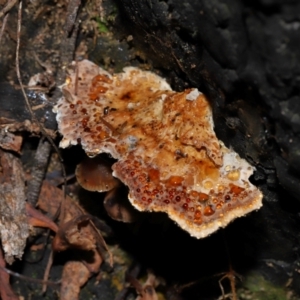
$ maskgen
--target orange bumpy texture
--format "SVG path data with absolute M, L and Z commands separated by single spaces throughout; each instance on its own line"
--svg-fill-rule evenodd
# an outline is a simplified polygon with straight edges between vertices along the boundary
M 64 96 L 58 103 L 55 109 L 60 132 L 63 136 L 61 148 L 80 143 L 90 157 L 104 152 L 108 153 L 118 160 L 113 166 L 113 174 L 130 188 L 129 198 L 133 206 L 141 211 L 154 211 L 165 212 L 182 228 L 197 238 L 202 238 L 225 226 L 232 220 L 262 206 L 262 193 L 254 186 L 248 180 L 254 169 L 251 165 L 217 139 L 213 129 L 213 120 L 210 106 L 205 96 L 196 89 L 189 89 L 179 93 L 172 90 L 164 79 L 152 73 L 131 67 L 125 68 L 124 72 L 112 75 L 91 62 L 86 60 L 74 64 L 70 70 L 66 83 L 62 89 Z

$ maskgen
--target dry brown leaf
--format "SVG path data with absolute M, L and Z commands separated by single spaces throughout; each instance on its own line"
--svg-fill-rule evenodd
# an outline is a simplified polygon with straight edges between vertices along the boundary
M 108 252 L 110 256 L 110 264 L 112 261 L 112 257 L 102 236 L 91 220 L 91 217 L 72 199 L 68 196 L 64 199 L 63 191 L 44 180 L 42 187 L 38 203 L 39 208 L 54 216 L 61 202 L 65 201 L 64 219 L 60 223 L 57 233 L 53 240 L 52 246 L 54 251 L 63 251 L 69 249 L 74 249 L 85 250 L 80 253 L 81 262 L 70 261 L 64 266 L 61 291 L 61 299 L 77 299 L 79 294 L 80 288 L 88 279 L 92 273 L 98 273 L 105 256 L 105 252 Z
M 80 288 L 87 281 L 91 274 L 99 272 L 100 267 L 104 259 L 105 251 L 108 250 L 105 242 L 101 235 L 93 225 L 89 217 L 89 216 L 82 214 L 71 219 L 67 222 L 61 225 L 53 241 L 53 247 L 54 251 L 63 251 L 70 248 L 76 248 L 84 251 L 80 253 L 81 262 L 73 261 L 68 262 L 64 267 L 63 271 L 61 291 L 61 299 L 70 300 L 78 299 Z M 66 212 L 67 218 L 71 217 L 71 214 Z
M 81 215 L 61 225 L 53 241 L 53 249 L 56 251 L 63 251 L 69 248 L 76 248 L 88 251 L 96 249 L 96 239 L 90 227 L 90 218 L 86 215 Z
M 49 182 L 46 180 L 44 180 L 41 189 L 37 205 L 40 209 L 46 212 L 51 216 L 54 217 L 58 209 L 64 198 L 64 194 L 62 190 L 53 185 Z M 67 204 L 73 200 L 68 196 L 67 195 L 65 200 Z
M 0 195 L 0 213 L 1 217 L 0 226 L 0 234 L 2 245 L 5 255 L 5 259 L 8 263 L 12 263 L 15 257 L 21 258 L 22 256 L 26 241 L 29 234 L 29 228 L 26 215 L 25 204 L 26 197 L 25 192 L 24 173 L 19 159 L 12 154 L 4 151 L 0 149 L 0 184 L 1 188 Z
M 52 185 L 45 180 L 43 183 L 38 203 L 39 208 L 53 216 L 54 216 L 61 202 L 64 200 L 66 209 L 64 215 L 64 220 L 62 221 L 57 234 L 53 240 L 54 250 L 59 251 L 63 251 L 69 248 L 78 248 L 82 250 L 87 250 L 98 249 L 102 254 L 106 251 L 109 251 L 101 234 L 93 224 L 90 217 L 73 199 L 68 196 L 64 198 L 64 194 L 62 190 Z M 111 262 L 111 254 L 109 253 L 110 257 L 110 264 Z
M 0 147 L 6 150 L 10 150 L 20 153 L 21 148 L 23 139 L 22 136 L 18 135 L 16 135 L 5 130 L 6 129 L 1 129 L 3 130 L 0 130 Z
M 83 213 L 85 212 L 78 207 L 78 214 L 73 217 L 70 212 L 74 213 L 76 206 L 74 200 L 73 202 L 70 206 L 71 209 L 65 213 L 65 220 L 69 220 L 67 222 L 63 222 L 53 240 L 52 246 L 54 251 L 64 251 L 70 248 L 93 252 L 92 259 L 92 264 L 94 267 L 94 262 L 98 260 L 97 256 L 100 255 L 104 259 L 107 252 L 109 256 L 109 262 L 112 266 L 112 255 L 109 250 L 106 244 L 104 239 L 92 221 L 90 216 Z M 98 269 L 93 268 L 92 272 L 98 272 Z M 82 259 L 84 260 L 84 256 Z M 90 261 L 90 257 L 88 260 Z
M 99 272 L 100 267 L 103 261 L 102 253 L 99 249 L 97 234 L 91 225 L 89 217 L 85 215 L 82 215 L 63 224 L 59 230 L 53 241 L 53 249 L 56 251 L 62 251 L 71 248 L 78 248 L 85 251 L 80 253 L 81 261 L 70 261 L 64 266 L 63 271 L 61 290 L 61 299 L 70 300 L 78 299 L 80 288 L 89 278 L 91 274 Z
M 79 298 L 80 289 L 86 282 L 89 278 L 90 276 L 90 272 L 88 269 L 82 262 L 78 261 L 71 261 L 66 263 L 63 270 L 62 279 L 60 299 L 63 300 L 75 300 Z

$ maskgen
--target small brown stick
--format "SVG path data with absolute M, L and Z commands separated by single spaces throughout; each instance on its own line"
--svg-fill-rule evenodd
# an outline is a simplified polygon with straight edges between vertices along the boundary
M 0 33 L 0 45 L 1 43 L 2 37 L 4 32 L 7 21 L 9 14 L 6 14 L 3 20 L 3 21 Z
M 65 69 L 69 63 L 73 60 L 73 54 L 74 54 L 79 24 L 76 20 L 78 10 L 81 4 L 81 0 L 71 0 L 68 5 L 67 12 L 67 18 L 65 26 L 66 30 L 62 38 L 62 42 L 60 48 L 60 67 L 58 70 L 56 77 L 56 82 L 58 86 L 63 84 L 65 81 Z M 55 104 L 61 96 L 61 89 L 55 89 L 53 97 Z M 68 20 L 70 16 L 71 20 Z M 74 11 L 76 13 L 74 16 Z
M 78 10 L 81 4 L 81 1 L 79 0 L 73 0 L 69 2 L 69 3 L 67 11 L 67 19 L 65 25 L 65 32 L 69 35 L 72 31 L 74 28 L 77 16 Z
M 48 283 L 47 279 L 48 279 L 53 262 L 53 250 L 51 250 L 48 260 L 46 268 L 44 272 L 43 280 L 44 282 L 42 288 L 42 294 L 44 294 L 46 292 Z
M 225 273 L 225 274 L 219 281 L 219 286 L 221 290 L 222 294 L 222 300 L 224 300 L 227 298 L 227 294 L 226 296 L 225 293 L 224 289 L 222 285 L 222 281 L 227 277 L 230 283 L 231 293 L 230 295 L 232 300 L 238 300 L 237 296 L 236 285 L 236 277 L 237 277 L 241 280 L 240 276 L 232 269 L 231 264 L 229 272 Z
M 35 163 L 31 170 L 31 179 L 28 183 L 27 187 L 27 200 L 34 208 L 36 204 L 37 203 L 40 192 L 41 186 L 47 169 L 49 158 L 51 151 L 51 145 L 47 140 L 41 139 L 40 139 L 38 147 L 35 154 L 34 163 Z
M 236 277 L 238 277 L 241 281 L 241 277 L 233 270 L 229 248 L 227 243 L 225 231 L 223 231 L 223 235 L 222 235 L 225 248 L 229 263 L 229 271 L 225 273 L 222 273 L 225 275 L 219 280 L 219 284 L 222 294 L 223 300 L 227 299 L 226 298 L 226 297 L 223 286 L 222 285 L 222 281 L 227 277 L 230 283 L 231 293 L 232 300 L 238 300 L 237 296 L 236 285 Z
M 0 295 L 2 300 L 18 300 L 19 298 L 14 292 L 11 287 L 9 281 L 9 274 L 10 273 L 6 272 L 5 266 L 6 264 L 1 247 L 0 248 Z
M 56 282 L 50 281 L 46 280 L 48 281 L 33 278 L 29 277 L 23 275 L 12 271 L 4 267 L 0 266 L 0 269 L 13 276 L 19 278 L 23 279 L 27 281 L 43 284 L 52 285 L 58 285 L 60 284 L 60 280 Z

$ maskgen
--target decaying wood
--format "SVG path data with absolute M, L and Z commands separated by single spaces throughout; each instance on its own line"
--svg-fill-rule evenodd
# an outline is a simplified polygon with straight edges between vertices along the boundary
M 14 152 L 20 153 L 21 148 L 23 139 L 21 135 L 18 135 L 11 133 L 4 129 L 0 129 L 0 146 L 2 149 L 16 151 Z
M 11 154 L 0 149 L 0 184 L 1 188 L 0 195 L 0 213 L 1 217 L 0 226 L 0 234 L 2 245 L 5 255 L 5 259 L 8 263 L 12 263 L 14 261 L 14 257 L 21 258 L 29 232 L 25 208 L 25 202 L 26 198 L 25 191 L 25 181 L 22 166 L 18 158 Z
M 42 184 L 46 171 L 50 154 L 51 150 L 51 145 L 48 140 L 40 139 L 39 144 L 35 154 L 35 163 L 31 170 L 31 174 L 32 180 L 28 181 L 27 196 L 27 200 L 32 206 L 36 206 L 35 205 L 38 200 L 38 198 Z

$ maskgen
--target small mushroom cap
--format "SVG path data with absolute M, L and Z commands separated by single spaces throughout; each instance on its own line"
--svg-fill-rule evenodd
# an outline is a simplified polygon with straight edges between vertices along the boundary
M 113 177 L 112 172 L 111 165 L 101 157 L 97 156 L 98 157 L 92 158 L 86 157 L 77 167 L 75 173 L 79 184 L 85 189 L 89 191 L 105 192 L 110 190 L 117 186 L 119 182 L 117 178 Z
M 127 196 L 128 192 L 123 188 L 119 187 L 117 187 L 107 193 L 104 200 L 104 207 L 108 215 L 113 219 L 117 221 L 125 222 L 126 223 L 130 223 L 136 221 L 138 217 L 141 213 L 134 208 L 129 201 Z

